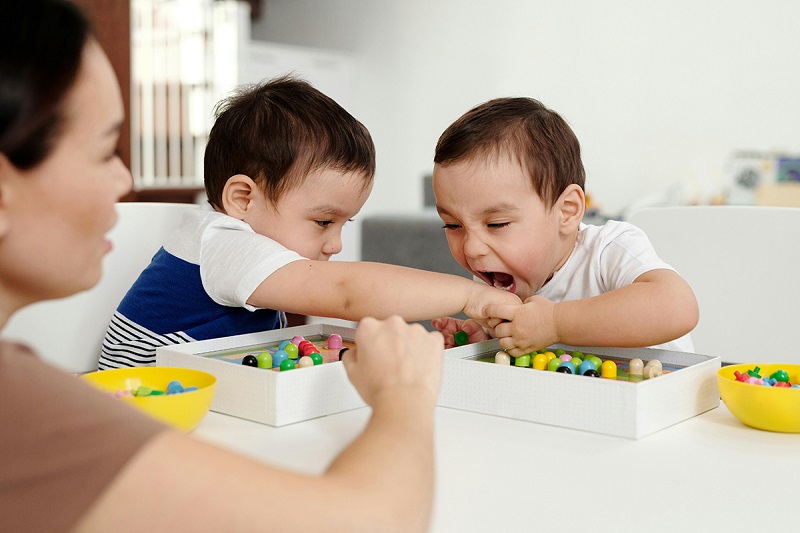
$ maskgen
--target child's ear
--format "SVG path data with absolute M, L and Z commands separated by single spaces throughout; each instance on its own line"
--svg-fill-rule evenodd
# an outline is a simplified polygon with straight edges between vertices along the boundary
M 582 188 L 576 184 L 571 184 L 562 193 L 556 203 L 556 207 L 559 211 L 562 232 L 571 232 L 577 230 L 580 223 L 583 218 L 585 210 L 585 194 Z
M 223 189 L 222 196 L 222 206 L 225 213 L 230 216 L 242 220 L 247 213 L 253 206 L 260 192 L 257 184 L 248 176 L 241 174 L 237 174 L 228 179 Z

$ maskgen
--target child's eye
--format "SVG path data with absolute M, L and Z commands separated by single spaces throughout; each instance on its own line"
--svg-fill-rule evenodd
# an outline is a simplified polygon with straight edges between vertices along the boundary
M 457 224 L 444 224 L 443 229 L 448 230 L 455 230 L 460 228 L 461 226 Z
M 316 220 L 315 223 L 321 227 L 323 228 L 327 228 L 329 225 L 333 223 L 333 221 L 329 220 Z
M 491 223 L 486 225 L 490 228 L 500 228 L 508 226 L 511 223 L 507 222 L 502 222 L 504 223 Z

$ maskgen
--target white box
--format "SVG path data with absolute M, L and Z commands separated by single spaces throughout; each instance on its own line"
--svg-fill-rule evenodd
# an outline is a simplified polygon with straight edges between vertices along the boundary
M 720 401 L 716 383 L 716 373 L 722 364 L 719 357 L 646 348 L 637 349 L 555 346 L 571 352 L 575 350 L 594 354 L 604 360 L 608 357 L 629 361 L 637 357 L 646 362 L 657 358 L 662 364 L 682 367 L 658 377 L 635 382 L 581 376 L 495 364 L 475 360 L 481 357 L 495 354 L 500 348 L 497 339 L 446 350 L 442 389 L 438 402 L 440 406 L 636 439 L 717 407 Z
M 260 346 L 290 339 L 297 334 L 312 339 L 316 336 L 340 335 L 345 342 L 354 342 L 354 329 L 324 324 L 316 324 L 160 347 L 156 351 L 156 365 L 197 369 L 213 374 L 217 379 L 216 391 L 211 410 L 275 426 L 280 426 L 361 407 L 365 404 L 349 381 L 342 363 L 337 361 L 312 367 L 280 372 L 246 366 L 211 358 L 217 352 L 230 350 L 257 351 Z

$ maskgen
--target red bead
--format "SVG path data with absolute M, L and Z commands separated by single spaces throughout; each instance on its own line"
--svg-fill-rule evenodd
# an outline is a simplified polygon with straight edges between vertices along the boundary
M 318 348 L 313 343 L 309 342 L 306 344 L 301 344 L 298 349 L 301 356 L 307 356 L 314 352 L 319 353 Z

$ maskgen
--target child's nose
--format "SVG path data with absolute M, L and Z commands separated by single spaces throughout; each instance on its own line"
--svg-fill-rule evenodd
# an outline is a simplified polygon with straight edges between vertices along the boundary
M 469 257 L 479 257 L 488 254 L 488 247 L 480 237 L 474 233 L 468 232 L 464 239 L 463 250 L 465 255 Z
M 333 236 L 326 241 L 322 249 L 323 254 L 330 256 L 340 253 L 342 249 L 342 240 L 340 234 L 335 234 L 337 235 Z

